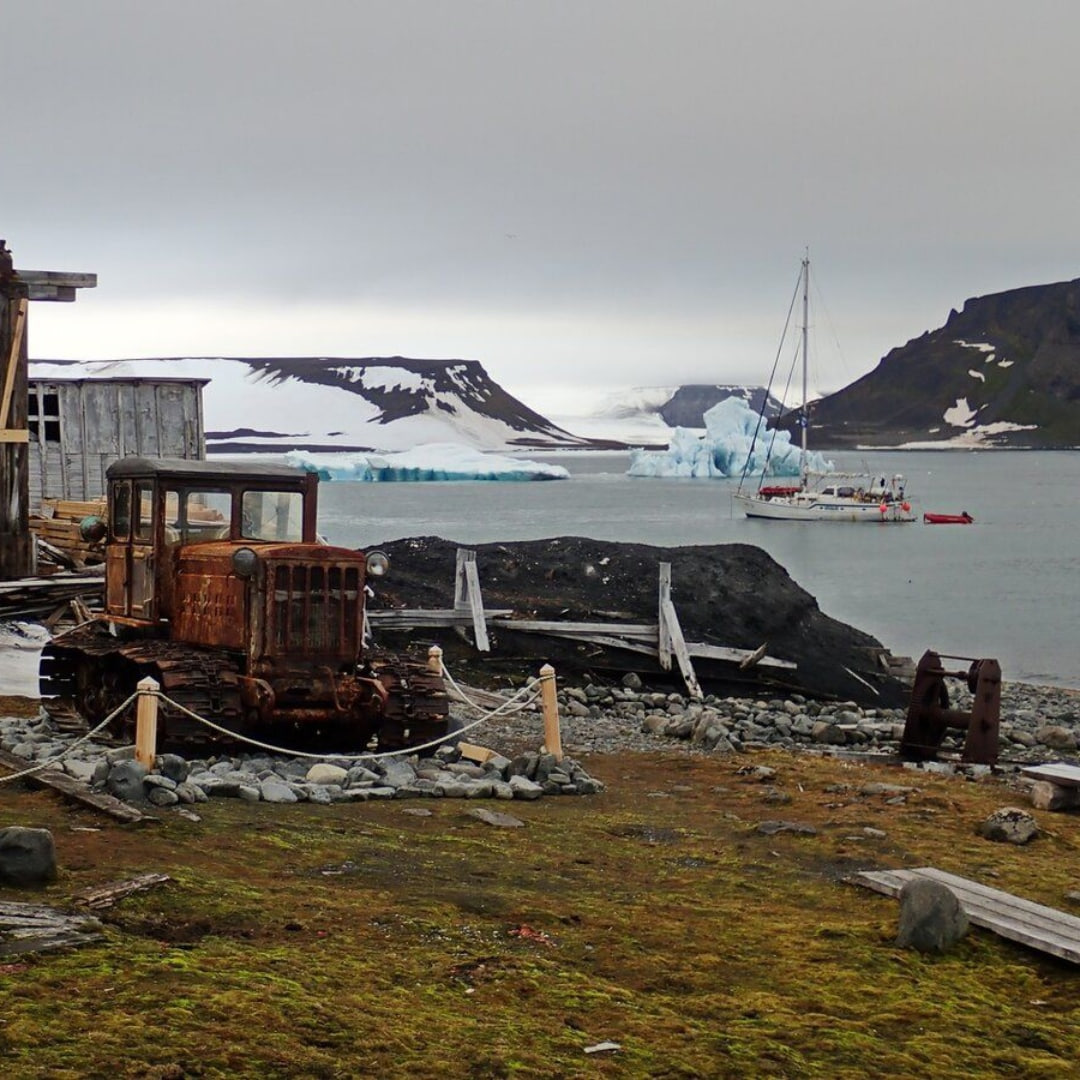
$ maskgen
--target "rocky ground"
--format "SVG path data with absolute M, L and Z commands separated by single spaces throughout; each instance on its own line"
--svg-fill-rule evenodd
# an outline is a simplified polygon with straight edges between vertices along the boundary
M 126 800 L 164 806 L 191 805 L 215 796 L 281 803 L 355 801 L 389 798 L 437 798 L 534 799 L 546 795 L 589 795 L 603 788 L 586 770 L 590 756 L 650 754 L 675 751 L 693 755 L 738 756 L 765 749 L 799 750 L 888 761 L 896 756 L 906 713 L 898 709 L 866 709 L 852 702 L 822 704 L 797 695 L 769 700 L 711 696 L 696 702 L 680 694 L 639 687 L 637 678 L 627 677 L 628 686 L 563 686 L 558 694 L 564 762 L 541 752 L 545 729 L 535 692 L 502 694 L 522 707 L 493 718 L 489 699 L 482 705 L 455 704 L 452 715 L 467 729 L 458 737 L 496 752 L 489 762 L 465 760 L 452 745 L 405 757 L 380 758 L 362 754 L 299 757 L 284 753 L 213 754 L 193 761 L 164 754 L 155 775 L 148 775 L 131 761 L 131 748 L 117 748 L 64 735 L 34 708 L 22 708 L 25 715 L 0 719 L 0 748 L 33 763 L 58 757 L 65 772 Z M 937 760 L 917 767 L 927 771 L 1015 777 L 1022 765 L 1051 761 L 1077 761 L 1080 692 L 1015 684 L 1004 686 L 999 761 L 995 767 L 960 764 L 963 731 L 948 735 Z M 954 696 L 954 708 L 970 709 L 970 695 L 961 688 Z

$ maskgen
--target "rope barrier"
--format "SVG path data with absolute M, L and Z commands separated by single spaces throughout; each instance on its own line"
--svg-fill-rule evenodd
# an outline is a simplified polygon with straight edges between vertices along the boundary
M 182 714 L 233 740 L 267 751 L 294 757 L 319 761 L 353 759 L 360 758 L 374 760 L 416 753 L 454 739 L 493 719 L 521 712 L 534 703 L 539 694 L 542 679 L 532 679 L 504 703 L 489 710 L 469 698 L 444 665 L 440 664 L 442 676 L 467 707 L 484 713 L 479 718 L 433 740 L 417 745 L 395 750 L 374 752 L 364 750 L 351 753 L 312 753 L 281 747 L 239 734 L 196 713 L 157 690 L 147 692 Z M 131 695 L 96 727 L 78 738 L 59 753 L 22 771 L 0 777 L 0 784 L 41 771 L 60 761 L 80 745 L 92 738 L 106 727 L 140 696 L 141 690 Z
M 0 777 L 0 784 L 41 771 L 53 765 L 61 760 L 84 742 L 88 741 L 105 728 L 139 696 L 137 692 L 131 695 L 96 727 L 78 738 L 66 747 L 59 753 L 26 769 Z
M 521 697 L 539 685 L 540 680 L 533 680 L 507 701 L 469 724 L 424 743 L 395 750 L 376 752 L 362 750 L 349 753 L 319 753 L 305 752 L 277 746 L 242 735 L 201 716 L 158 691 L 154 693 L 160 700 L 192 719 L 236 741 L 248 744 L 267 751 L 304 759 L 319 761 L 355 759 L 359 758 L 374 760 L 412 754 L 439 745 L 452 739 L 458 739 L 463 734 L 503 713 Z M 458 694 L 462 695 L 466 704 L 474 708 L 481 708 L 467 698 L 443 666 L 443 675 Z M 513 711 L 519 711 L 525 708 L 529 702 L 525 702 Z

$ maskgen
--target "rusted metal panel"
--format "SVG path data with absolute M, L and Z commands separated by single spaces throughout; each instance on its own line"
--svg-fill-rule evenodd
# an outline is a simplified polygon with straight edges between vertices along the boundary
M 946 732 L 950 728 L 966 731 L 962 761 L 993 765 L 998 759 L 1001 686 L 1001 670 L 997 660 L 947 656 L 948 659 L 970 661 L 967 671 L 950 671 L 943 668 L 941 655 L 929 650 L 919 659 L 900 748 L 900 755 L 907 760 L 934 760 Z M 964 680 L 973 696 L 971 712 L 950 708 L 946 678 Z
M 244 651 L 247 622 L 246 599 L 246 582 L 232 572 L 231 556 L 234 546 L 221 553 L 205 553 L 189 548 L 179 557 L 177 583 L 173 601 L 173 637 L 194 643 Z

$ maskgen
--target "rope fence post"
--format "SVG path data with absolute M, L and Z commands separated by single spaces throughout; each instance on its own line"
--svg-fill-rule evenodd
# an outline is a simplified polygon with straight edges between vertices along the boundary
M 439 645 L 432 645 L 428 651 L 427 666 L 432 673 L 441 676 L 443 673 L 443 651 Z
M 562 761 L 563 756 L 557 695 L 556 676 L 554 666 L 545 663 L 539 671 L 544 722 L 544 744 L 546 752 L 553 755 L 558 762 Z
M 136 726 L 135 759 L 142 764 L 150 771 L 154 768 L 157 737 L 158 701 L 159 685 L 153 678 L 147 677 L 137 682 Z

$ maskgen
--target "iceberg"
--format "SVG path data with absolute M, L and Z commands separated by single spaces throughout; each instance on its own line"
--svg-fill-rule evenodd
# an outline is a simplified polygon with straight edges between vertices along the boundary
M 351 454 L 341 453 L 316 455 L 305 451 L 293 450 L 284 455 L 288 464 L 318 474 L 323 481 L 376 482 L 482 481 L 523 481 L 568 479 L 570 475 L 566 467 L 480 451 L 470 447 L 453 443 L 428 443 L 400 452 Z
M 745 474 L 772 476 L 798 476 L 800 471 L 800 447 L 792 445 L 790 432 L 766 429 L 763 423 L 758 431 L 759 417 L 742 398 L 729 397 L 706 411 L 704 417 L 706 428 L 704 436 L 691 429 L 678 427 L 673 430 L 667 450 L 651 451 L 636 449 L 631 451 L 628 475 L 640 477 L 726 478 Z M 829 472 L 834 466 L 817 453 L 808 453 L 807 467 L 812 472 Z

